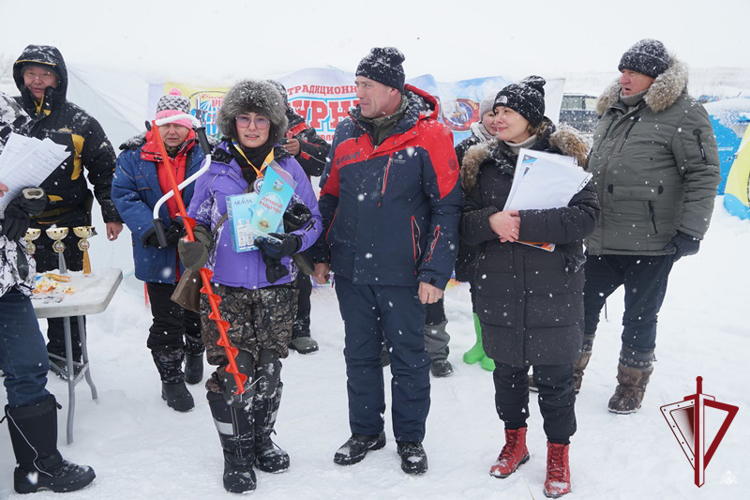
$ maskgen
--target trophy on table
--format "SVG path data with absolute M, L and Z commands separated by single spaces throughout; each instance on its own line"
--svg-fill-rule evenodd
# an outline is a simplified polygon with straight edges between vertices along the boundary
M 94 226 L 79 226 L 73 228 L 73 233 L 81 239 L 78 243 L 78 247 L 83 253 L 83 275 L 91 275 L 91 266 L 88 251 L 90 244 L 87 239 L 97 234 Z
M 65 245 L 62 240 L 68 235 L 68 227 L 53 227 L 46 229 L 46 235 L 55 241 L 52 247 L 54 252 L 58 254 L 59 262 L 59 270 L 60 274 L 67 274 L 67 267 L 63 253 L 65 249 Z
M 41 234 L 41 230 L 37 228 L 29 228 L 24 236 L 25 243 L 27 250 L 30 255 L 34 254 L 36 249 L 36 245 L 32 242 L 39 238 Z

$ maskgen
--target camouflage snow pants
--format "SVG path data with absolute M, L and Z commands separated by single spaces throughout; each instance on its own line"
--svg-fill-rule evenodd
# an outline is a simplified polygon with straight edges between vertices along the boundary
M 261 350 L 271 350 L 277 352 L 280 358 L 286 358 L 297 308 L 296 289 L 291 285 L 274 286 L 253 290 L 240 287 L 232 287 L 213 283 L 213 291 L 222 298 L 219 308 L 221 318 L 229 323 L 227 334 L 232 346 L 251 353 L 256 364 Z M 202 338 L 206 348 L 207 360 L 211 365 L 218 366 L 217 370 L 206 383 L 206 388 L 213 392 L 222 392 L 221 381 L 228 362 L 224 347 L 218 345 L 220 334 L 215 321 L 209 319 L 210 306 L 206 295 L 201 295 L 201 310 Z

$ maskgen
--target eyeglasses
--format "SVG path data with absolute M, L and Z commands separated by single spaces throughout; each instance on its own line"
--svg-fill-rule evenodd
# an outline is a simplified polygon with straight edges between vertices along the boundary
M 270 119 L 260 116 L 256 116 L 254 119 L 246 115 L 239 115 L 235 117 L 236 123 L 239 127 L 245 128 L 249 127 L 251 123 L 254 123 L 256 128 L 262 130 L 268 128 L 270 124 Z

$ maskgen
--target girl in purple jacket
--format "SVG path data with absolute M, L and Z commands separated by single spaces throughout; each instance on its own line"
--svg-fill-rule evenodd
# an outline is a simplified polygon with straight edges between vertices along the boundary
M 296 290 L 293 283 L 299 271 L 291 256 L 309 248 L 320 235 L 321 219 L 316 198 L 307 176 L 297 161 L 278 145 L 288 126 L 284 104 L 275 88 L 267 82 L 248 80 L 236 84 L 227 94 L 218 115 L 218 123 L 225 140 L 214 150 L 209 171 L 198 179 L 188 212 L 196 221 L 195 242 L 180 241 L 180 254 L 185 267 L 198 270 L 204 265 L 213 271 L 213 292 L 222 298 L 219 307 L 221 318 L 229 323 L 227 332 L 231 345 L 239 349 L 236 361 L 240 371 L 249 377 L 243 395 L 234 394 L 237 388 L 233 376 L 226 372 L 228 361 L 224 347 L 218 345 L 219 332 L 214 320 L 209 319 L 210 308 L 206 296 L 202 296 L 201 317 L 208 362 L 218 367 L 206 384 L 208 401 L 218 430 L 225 457 L 224 484 L 226 491 L 239 493 L 255 489 L 256 481 L 253 466 L 265 472 L 283 472 L 289 468 L 289 456 L 271 441 L 283 385 L 280 380 L 281 358 L 287 357 L 296 310 Z M 227 210 L 226 197 L 259 190 L 268 166 L 284 169 L 296 182 L 294 193 L 284 215 L 285 234 L 271 233 L 273 238 L 255 238 L 256 251 L 237 252 L 233 249 L 230 224 L 222 219 Z

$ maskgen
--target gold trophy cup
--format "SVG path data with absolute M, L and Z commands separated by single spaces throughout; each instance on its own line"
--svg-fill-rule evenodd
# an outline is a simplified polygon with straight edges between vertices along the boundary
M 59 268 L 60 274 L 67 274 L 67 268 L 63 253 L 65 249 L 65 245 L 62 240 L 68 235 L 69 228 L 65 227 L 53 227 L 46 229 L 47 236 L 55 241 L 53 245 L 53 250 L 59 255 Z
M 86 239 L 96 235 L 95 226 L 80 226 L 73 229 L 74 234 L 81 239 L 78 243 L 78 247 L 83 253 L 83 275 L 91 275 L 91 266 L 88 251 L 90 244 Z
M 25 242 L 27 250 L 31 256 L 34 254 L 36 249 L 36 245 L 32 242 L 39 238 L 41 234 L 41 230 L 37 228 L 29 228 L 26 233 L 24 237 Z

